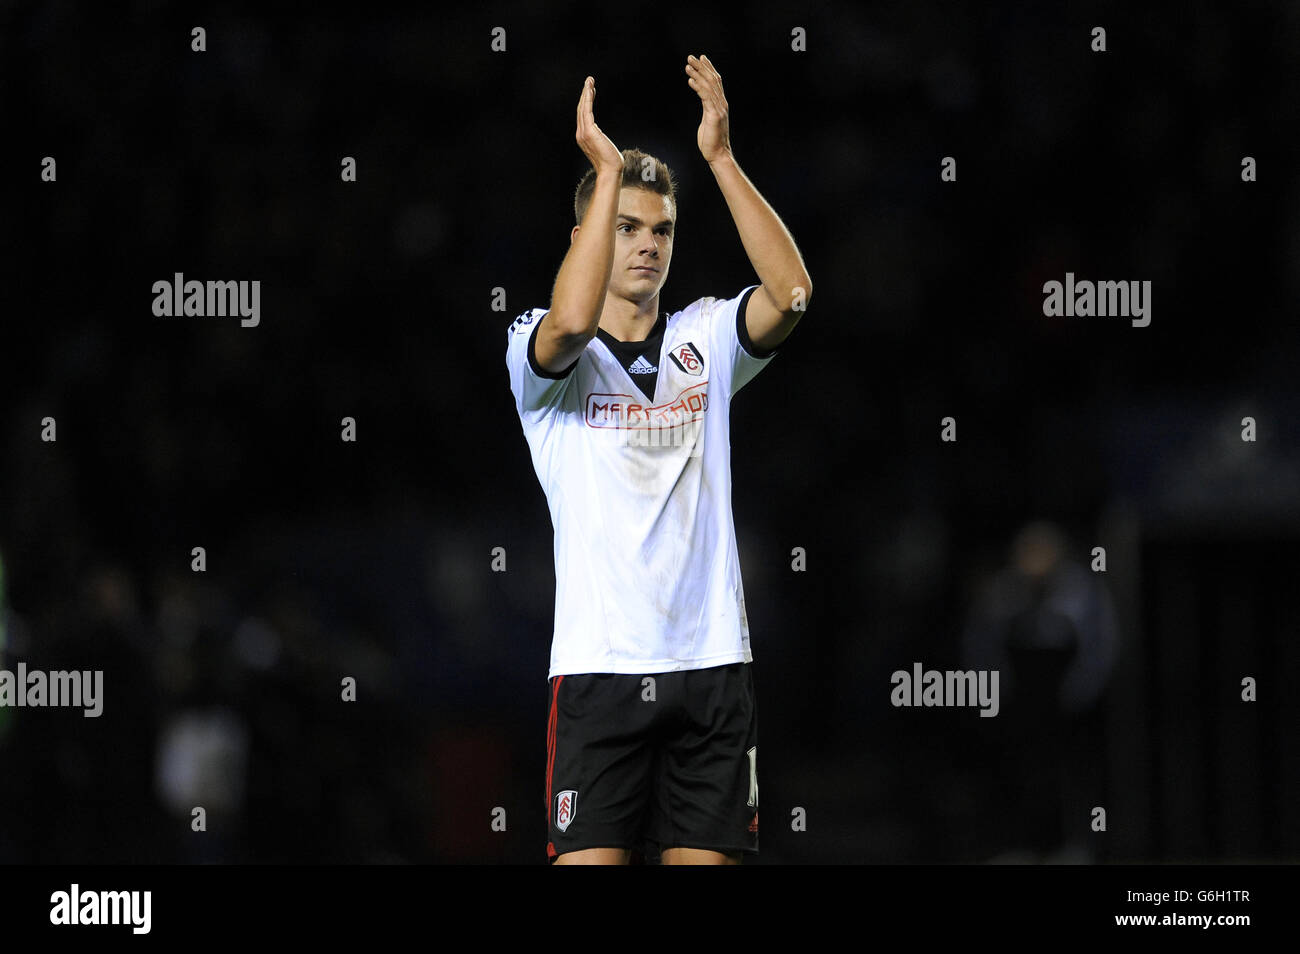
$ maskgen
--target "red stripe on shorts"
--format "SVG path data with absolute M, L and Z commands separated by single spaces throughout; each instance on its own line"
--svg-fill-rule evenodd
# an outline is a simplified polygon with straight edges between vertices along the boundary
M 556 676 L 553 686 L 553 694 L 548 723 L 547 759 L 546 802 L 546 816 L 549 831 L 551 805 L 552 776 L 557 740 L 558 716 L 558 692 L 564 676 Z

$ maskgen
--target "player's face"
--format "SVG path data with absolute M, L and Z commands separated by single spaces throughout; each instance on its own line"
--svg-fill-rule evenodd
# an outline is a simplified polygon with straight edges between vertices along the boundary
M 658 294 L 666 279 L 672 254 L 675 225 L 675 203 L 668 197 L 642 188 L 626 187 L 621 189 L 619 211 L 615 226 L 615 247 L 610 282 L 610 290 L 629 300 L 644 302 Z

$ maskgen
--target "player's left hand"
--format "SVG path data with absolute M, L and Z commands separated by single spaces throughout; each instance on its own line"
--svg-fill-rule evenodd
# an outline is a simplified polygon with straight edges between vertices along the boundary
M 729 138 L 728 105 L 724 94 L 720 75 L 706 56 L 688 55 L 685 69 L 688 76 L 688 83 L 699 95 L 703 109 L 702 120 L 697 133 L 697 143 L 704 158 L 710 163 L 730 155 L 731 149 Z

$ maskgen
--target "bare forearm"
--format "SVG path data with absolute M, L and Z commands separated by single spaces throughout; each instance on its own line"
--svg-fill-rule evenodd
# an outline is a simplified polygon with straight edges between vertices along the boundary
M 594 337 L 603 308 L 614 254 L 614 235 L 622 173 L 620 169 L 606 173 L 598 173 L 592 198 L 577 235 L 572 242 L 558 273 L 553 290 L 550 310 L 557 326 L 569 334 Z
M 811 281 L 794 240 L 776 213 L 764 199 L 729 153 L 709 163 L 730 210 L 746 253 L 760 281 L 778 309 L 788 312 L 793 309 L 800 288 L 805 298 L 811 295 Z

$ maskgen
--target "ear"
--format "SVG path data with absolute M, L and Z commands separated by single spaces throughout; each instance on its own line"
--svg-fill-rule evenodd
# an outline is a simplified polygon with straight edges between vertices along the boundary
M 581 226 L 575 226 L 572 231 L 570 239 L 571 245 L 576 238 L 580 230 Z

